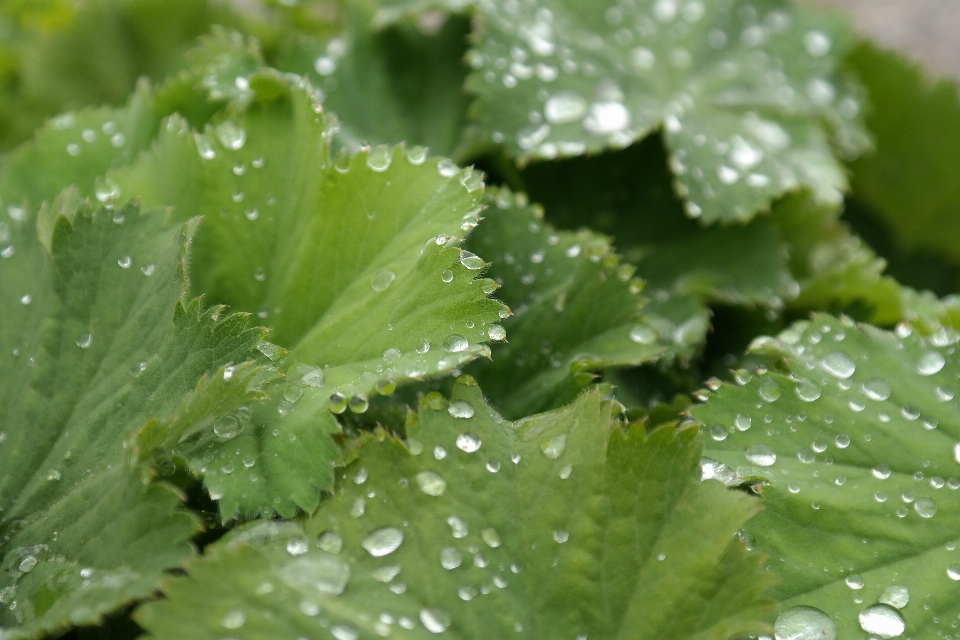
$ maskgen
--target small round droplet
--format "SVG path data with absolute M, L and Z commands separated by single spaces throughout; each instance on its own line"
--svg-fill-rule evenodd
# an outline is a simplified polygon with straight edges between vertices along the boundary
M 728 434 L 727 430 L 724 426 L 719 424 L 716 424 L 710 427 L 709 433 L 712 439 L 716 441 L 722 441 L 726 439 Z
M 832 375 L 840 379 L 846 379 L 851 377 L 856 370 L 856 366 L 852 359 L 845 352 L 836 351 L 825 356 L 821 364 L 824 369 Z
M 329 407 L 331 412 L 337 414 L 342 414 L 346 410 L 348 403 L 348 399 L 343 393 L 335 392 L 329 397 Z
M 819 399 L 821 396 L 822 391 L 819 385 L 812 381 L 807 379 L 802 379 L 796 383 L 795 390 L 797 396 L 804 402 L 813 402 Z
M 82 333 L 76 342 L 77 346 L 83 349 L 86 349 L 90 347 L 92 343 L 92 335 L 89 333 Z
M 909 603 L 910 597 L 909 591 L 907 587 L 902 585 L 889 585 L 882 593 L 878 600 L 882 603 L 887 604 L 898 609 L 902 609 Z
M 442 633 L 448 629 L 451 623 L 451 618 L 446 612 L 438 608 L 430 608 L 428 609 L 422 609 L 419 613 L 420 620 L 428 631 L 434 634 L 438 634 Z
M 244 624 L 246 620 L 246 615 L 241 609 L 234 609 L 226 613 L 221 620 L 221 625 L 226 629 L 232 630 L 241 628 Z
M 462 565 L 463 558 L 461 553 L 457 549 L 448 547 L 442 550 L 440 556 L 440 562 L 443 569 L 450 570 L 456 569 Z
M 415 477 L 417 484 L 423 493 L 430 496 L 439 497 L 443 495 L 447 486 L 445 480 L 437 473 L 430 471 L 421 471 Z
M 647 325 L 637 324 L 629 331 L 629 338 L 634 342 L 638 344 L 652 344 L 657 340 L 658 336 L 657 331 Z
M 945 364 L 945 358 L 939 351 L 931 351 L 922 355 L 917 366 L 917 372 L 923 376 L 930 376 L 935 374 L 942 370 Z
M 772 378 L 765 378 L 761 383 L 758 392 L 761 398 L 767 402 L 771 403 L 780 398 L 782 391 L 780 385 Z
M 846 577 L 845 582 L 848 587 L 854 590 L 862 589 L 864 585 L 864 581 L 862 577 L 858 574 L 853 574 Z
M 443 344 L 443 347 L 445 351 L 452 353 L 462 352 L 468 349 L 469 343 L 467 339 L 461 335 L 454 334 L 447 337 Z
M 506 330 L 500 325 L 494 325 L 489 326 L 487 333 L 490 340 L 497 341 L 502 341 L 506 340 Z
M 837 634 L 836 626 L 829 616 L 817 608 L 806 606 L 798 606 L 787 610 L 780 614 L 775 623 L 774 627 L 776 640 L 836 640 Z
M 444 283 L 448 283 L 454 280 L 454 273 L 450 270 L 443 270 L 441 273 L 441 279 Z
M 946 572 L 948 577 L 952 580 L 956 581 L 960 581 L 960 564 L 954 564 L 947 567 Z
M 469 270 L 478 270 L 484 267 L 486 263 L 482 258 L 468 251 L 462 250 L 460 254 L 460 262 L 462 266 Z
M 750 462 L 759 466 L 765 467 L 772 466 L 776 461 L 776 454 L 768 447 L 764 445 L 754 445 L 746 450 L 746 459 Z
M 403 533 L 398 529 L 391 527 L 386 527 L 375 530 L 361 542 L 361 546 L 373 557 L 382 557 L 394 552 L 401 546 L 404 538 Z
M 567 434 L 559 434 L 552 437 L 542 443 L 541 448 L 542 452 L 548 459 L 555 460 L 559 458 L 564 453 L 567 443 Z
M 878 463 L 872 470 L 872 474 L 875 478 L 879 479 L 884 480 L 890 477 L 891 473 L 891 469 L 888 465 L 883 463 Z
M 381 292 L 386 290 L 392 283 L 395 280 L 396 276 L 394 272 L 387 270 L 382 270 L 372 277 L 371 281 L 371 285 L 374 291 Z
M 465 401 L 452 401 L 448 407 L 448 412 L 452 417 L 464 419 L 468 419 L 473 417 L 475 413 L 474 407 L 469 403 Z
M 303 538 L 292 538 L 286 542 L 286 549 L 289 554 L 293 556 L 298 556 L 307 553 L 309 549 L 309 545 L 307 540 Z
M 751 428 L 752 423 L 752 419 L 748 416 L 743 414 L 739 414 L 734 421 L 734 425 L 738 431 L 746 431 Z
M 349 407 L 352 412 L 358 414 L 365 413 L 369 407 L 369 400 L 365 394 L 357 394 L 349 399 Z
M 918 515 L 924 518 L 931 518 L 937 513 L 937 506 L 934 500 L 928 497 L 924 497 L 917 500 L 914 504 L 914 509 Z
M 900 636 L 905 630 L 906 625 L 902 617 L 896 609 L 886 604 L 878 604 L 867 607 L 858 616 L 860 627 L 866 632 L 887 639 Z
M 213 432 L 222 441 L 230 440 L 238 435 L 241 429 L 238 421 L 236 417 L 232 415 L 228 415 L 219 417 L 214 423 Z
M 864 395 L 873 400 L 880 401 L 887 400 L 891 394 L 891 389 L 888 383 L 882 378 L 876 377 L 870 379 L 863 383 L 862 388 Z
M 388 171 L 392 160 L 392 153 L 389 147 L 382 145 L 370 150 L 368 154 L 366 164 L 372 170 L 378 173 Z
M 468 433 L 457 435 L 456 444 L 459 449 L 467 453 L 473 453 L 480 449 L 482 443 L 479 437 L 474 434 Z

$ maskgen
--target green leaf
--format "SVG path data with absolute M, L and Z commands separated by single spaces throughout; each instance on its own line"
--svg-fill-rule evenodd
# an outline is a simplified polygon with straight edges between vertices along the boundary
M 475 224 L 483 185 L 479 173 L 436 158 L 427 159 L 424 148 L 381 147 L 328 160 L 327 142 L 332 132 L 308 86 L 292 89 L 272 71 L 264 71 L 249 81 L 255 95 L 247 107 L 200 134 L 190 134 L 184 122 L 171 118 L 152 149 L 131 166 L 110 175 L 121 194 L 138 194 L 146 205 L 171 205 L 178 217 L 206 215 L 195 242 L 191 271 L 195 290 L 213 301 L 255 313 L 271 330 L 271 341 L 289 350 L 281 366 L 288 374 L 288 382 L 271 389 L 272 402 L 253 408 L 252 429 L 217 450 L 207 450 L 194 468 L 208 475 L 208 486 L 223 499 L 222 514 L 295 513 L 296 507 L 316 509 L 318 489 L 332 484 L 332 469 L 309 463 L 316 460 L 336 461 L 340 454 L 328 436 L 339 428 L 327 410 L 364 412 L 371 394 L 391 394 L 394 385 L 446 372 L 488 353 L 488 331 L 499 319 L 500 303 L 488 298 L 476 276 L 484 260 L 458 249 L 458 237 Z M 233 473 L 250 456 L 274 468 Z
M 955 214 L 960 205 L 960 187 L 954 179 L 955 168 L 960 160 L 960 100 L 956 83 L 947 79 L 934 83 L 925 78 L 918 67 L 895 53 L 882 51 L 871 45 L 861 45 L 850 55 L 849 61 L 868 89 L 872 107 L 867 115 L 867 124 L 876 138 L 876 152 L 851 164 L 855 199 L 866 204 L 882 225 L 888 229 L 900 250 L 938 254 L 960 264 L 960 222 Z
M 370 19 L 366 12 L 353 8 L 344 35 L 324 40 L 302 37 L 292 52 L 276 64 L 280 69 L 306 75 L 324 94 L 323 105 L 338 115 L 340 128 L 335 141 L 354 152 L 364 145 L 404 143 L 429 147 L 434 154 L 456 158 L 464 133 L 469 96 L 462 90 L 468 70 L 461 61 L 466 52 L 469 21 L 461 16 L 439 14 L 416 25 L 407 20 L 376 32 L 369 28 Z
M 5 638 L 25 638 L 99 620 L 103 614 L 154 591 L 163 570 L 174 567 L 192 554 L 188 541 L 198 528 L 194 518 L 176 509 L 181 499 L 167 487 L 149 483 L 144 469 L 130 465 L 124 449 L 124 434 L 154 418 L 166 420 L 205 373 L 217 371 L 228 364 L 253 360 L 264 332 L 237 315 L 219 322 L 195 301 L 188 305 L 180 299 L 186 285 L 182 268 L 195 223 L 170 227 L 162 211 L 140 212 L 136 206 L 91 211 L 87 206 L 61 211 L 70 198 L 53 203 L 58 215 L 48 224 L 50 255 L 37 238 L 33 216 L 0 225 L 0 232 L 10 244 L 0 265 L 0 295 L 6 312 L 0 318 L 2 412 L 0 416 L 0 528 L 5 571 L 0 578 L 0 622 Z M 199 411 L 181 422 L 185 431 L 199 428 L 205 412 Z M 233 403 L 256 398 L 244 388 L 231 391 Z
M 534 158 L 550 159 L 624 147 L 662 127 L 678 192 L 685 198 L 686 213 L 707 223 L 719 220 L 749 220 L 776 197 L 804 184 L 822 201 L 839 202 L 847 181 L 842 167 L 833 156 L 829 140 L 831 131 L 844 152 L 855 155 L 867 145 L 856 118 L 860 108 L 855 89 L 837 75 L 836 61 L 849 47 L 851 35 L 843 23 L 789 9 L 787 2 L 768 2 L 761 9 L 744 0 L 724 3 L 645 0 L 628 6 L 611 3 L 573 5 L 554 0 L 514 5 L 478 1 L 483 18 L 478 46 L 471 53 L 472 72 L 467 87 L 478 96 L 472 113 L 488 132 L 524 161 Z
M 960 512 L 957 447 L 960 431 L 955 393 L 960 372 L 956 349 L 960 338 L 954 330 L 941 330 L 926 340 L 905 327 L 896 334 L 818 314 L 811 321 L 798 323 L 775 339 L 759 339 L 752 351 L 781 359 L 780 372 L 757 376 L 741 386 L 721 385 L 705 404 L 691 410 L 711 436 L 704 455 L 726 466 L 706 465 L 704 471 L 729 478 L 762 476 L 764 510 L 747 527 L 758 548 L 771 556 L 771 566 L 783 579 L 770 593 L 781 602 L 780 625 L 786 625 L 791 616 L 837 630 L 816 637 L 862 638 L 903 636 L 921 640 L 943 637 L 943 623 L 956 618 L 960 606 L 955 587 L 960 571 L 955 522 Z M 909 604 L 890 599 L 896 585 L 909 593 Z M 869 621 L 883 616 L 889 626 L 872 628 Z M 815 607 L 826 614 L 825 618 L 793 607 Z
M 568 407 L 510 425 L 486 406 L 474 381 L 461 378 L 449 403 L 438 394 L 428 395 L 408 425 L 409 446 L 382 434 L 363 448 L 360 460 L 344 470 L 336 492 L 314 517 L 294 523 L 265 522 L 239 531 L 188 568 L 189 577 L 173 579 L 163 587 L 168 599 L 139 609 L 137 620 L 156 638 L 207 638 L 228 633 L 237 638 L 294 636 L 312 638 L 428 637 L 443 631 L 453 638 L 523 637 L 682 638 L 725 638 L 765 628 L 756 622 L 769 608 L 757 596 L 769 581 L 757 571 L 757 559 L 731 537 L 756 508 L 751 498 L 699 480 L 700 437 L 695 430 L 659 429 L 647 437 L 641 427 L 625 431 L 611 421 L 611 406 L 590 392 Z
M 589 373 L 611 367 L 634 366 L 655 360 L 665 350 L 655 329 L 641 320 L 640 282 L 632 279 L 633 267 L 619 263 L 606 238 L 587 232 L 556 232 L 543 221 L 543 209 L 525 205 L 525 197 L 503 190 L 490 196 L 483 221 L 469 238 L 470 248 L 491 259 L 492 267 L 487 274 L 503 287 L 501 297 L 514 311 L 515 317 L 506 324 L 510 342 L 494 348 L 491 362 L 479 362 L 473 370 L 494 404 L 508 417 L 517 418 L 565 404 L 573 399 L 595 377 Z

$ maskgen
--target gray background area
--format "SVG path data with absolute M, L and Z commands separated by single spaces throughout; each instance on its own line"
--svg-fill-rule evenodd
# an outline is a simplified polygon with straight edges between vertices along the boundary
M 861 32 L 867 34 L 884 46 L 901 50 L 920 62 L 931 76 L 949 75 L 960 80 L 960 0 L 800 0 L 804 4 L 837 9 L 848 14 Z

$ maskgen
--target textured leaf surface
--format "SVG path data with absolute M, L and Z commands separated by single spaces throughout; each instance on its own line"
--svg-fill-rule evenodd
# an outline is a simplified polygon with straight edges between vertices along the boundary
M 510 343 L 493 348 L 492 361 L 481 362 L 473 369 L 491 401 L 508 417 L 517 418 L 565 404 L 595 377 L 590 372 L 611 367 L 634 366 L 654 360 L 665 351 L 654 328 L 641 320 L 640 282 L 632 279 L 633 267 L 620 263 L 605 237 L 590 233 L 555 232 L 543 219 L 543 209 L 524 205 L 525 197 L 504 190 L 489 198 L 483 221 L 470 237 L 469 246 L 492 261 L 489 273 L 502 287 L 500 296 L 516 314 L 506 325 Z
M 960 186 L 955 179 L 955 169 L 960 160 L 960 100 L 956 83 L 946 80 L 934 84 L 924 77 L 919 68 L 895 54 L 881 51 L 870 45 L 862 45 L 850 57 L 850 64 L 862 79 L 869 92 L 872 105 L 866 121 L 876 138 L 876 153 L 863 157 L 852 164 L 855 197 L 866 204 L 890 231 L 897 245 L 906 250 L 931 252 L 949 257 L 955 263 L 960 262 Z
M 341 126 L 335 140 L 355 152 L 362 145 L 406 143 L 427 146 L 434 154 L 454 157 L 463 137 L 469 96 L 462 90 L 468 70 L 461 61 L 466 51 L 469 21 L 463 16 L 434 15 L 432 21 L 424 21 L 418 26 L 406 20 L 379 31 L 370 30 L 370 18 L 365 12 L 353 9 L 345 35 L 330 39 L 301 38 L 292 52 L 277 64 L 280 69 L 307 75 L 324 94 L 323 104 L 338 116 Z
M 957 442 L 960 438 L 956 393 L 960 375 L 956 332 L 942 329 L 929 340 L 902 331 L 903 337 L 820 314 L 789 329 L 776 340 L 759 341 L 753 351 L 782 358 L 784 374 L 769 373 L 738 386 L 723 385 L 706 403 L 691 410 L 710 436 L 705 455 L 727 466 L 726 474 L 765 477 L 770 484 L 762 489 L 764 509 L 747 527 L 759 549 L 771 555 L 770 565 L 783 579 L 771 592 L 780 602 L 784 617 L 795 606 L 815 607 L 825 613 L 839 638 L 895 637 L 927 638 L 956 637 L 952 622 L 960 612 L 956 583 L 960 576 L 960 553 L 956 549 L 956 523 L 960 513 Z M 909 595 L 909 603 L 892 598 L 896 585 Z M 813 624 L 818 617 L 801 609 L 799 618 Z M 711 467 L 711 473 L 724 475 L 724 470 Z
M 290 350 L 283 364 L 289 381 L 272 389 L 272 402 L 253 409 L 252 428 L 218 451 L 206 451 L 197 467 L 209 476 L 208 485 L 223 498 L 223 514 L 279 511 L 292 516 L 296 506 L 315 509 L 318 489 L 331 486 L 332 469 L 306 464 L 310 459 L 334 461 L 340 454 L 327 435 L 339 428 L 327 409 L 364 411 L 372 393 L 389 393 L 396 384 L 445 372 L 488 352 L 488 331 L 499 319 L 500 303 L 488 298 L 476 276 L 484 260 L 459 250 L 457 237 L 475 224 L 482 188 L 481 175 L 436 158 L 426 159 L 424 150 L 382 147 L 328 161 L 327 144 L 331 131 L 306 89 L 289 89 L 269 71 L 250 80 L 258 98 L 233 118 L 218 123 L 203 134 L 191 134 L 183 122 L 172 118 L 152 149 L 134 165 L 111 175 L 121 194 L 140 194 L 145 204 L 171 204 L 177 217 L 205 214 L 191 266 L 195 289 L 214 301 L 255 313 L 271 330 L 271 341 Z M 253 454 L 255 460 L 276 460 L 276 468 L 228 472 Z
M 46 217 L 51 259 L 37 237 L 35 217 L 3 224 L 0 230 L 8 237 L 10 250 L 0 264 L 0 294 L 6 311 L 0 320 L 3 359 L 0 389 L 3 399 L 0 423 L 0 508 L 5 572 L 2 577 L 0 627 L 14 627 L 9 637 L 31 637 L 72 624 L 88 624 L 127 601 L 148 595 L 155 588 L 161 572 L 182 562 L 192 552 L 188 540 L 198 528 L 192 517 L 174 511 L 180 498 L 164 486 L 144 484 L 141 470 L 128 465 L 123 447 L 124 434 L 152 419 L 172 417 L 185 394 L 192 392 L 201 376 L 227 364 L 253 360 L 264 332 L 237 315 L 219 323 L 196 304 L 177 302 L 185 287 L 182 266 L 193 225 L 169 227 L 162 211 L 141 212 L 133 206 L 92 213 L 84 206 L 77 210 L 66 196 Z
M 860 104 L 836 73 L 836 59 L 848 49 L 850 36 L 843 24 L 789 10 L 786 2 L 718 2 L 647 0 L 634 3 L 572 3 L 555 0 L 512 4 L 477 2 L 484 19 L 479 44 L 471 55 L 473 68 L 468 87 L 478 96 L 473 114 L 489 131 L 523 159 L 576 155 L 626 146 L 662 126 L 678 191 L 685 198 L 687 214 L 705 221 L 749 219 L 779 195 L 800 185 L 809 186 L 821 200 L 838 202 L 846 183 L 842 168 L 833 157 L 826 132 L 832 129 L 844 150 L 855 155 L 866 143 L 856 119 Z
M 171 580 L 163 589 L 169 599 L 140 609 L 138 620 L 157 638 L 259 637 L 289 635 L 311 638 L 429 637 L 442 631 L 455 638 L 521 637 L 692 638 L 724 638 L 762 628 L 755 621 L 767 608 L 757 597 L 767 581 L 757 574 L 756 559 L 730 537 L 754 510 L 753 499 L 698 480 L 699 435 L 666 427 L 646 437 L 642 428 L 624 431 L 610 423 L 610 406 L 601 404 L 598 393 L 587 394 L 569 407 L 510 425 L 489 409 L 472 381 L 460 380 L 449 403 L 438 394 L 430 394 L 408 426 L 409 448 L 383 435 L 363 448 L 360 460 L 345 470 L 335 494 L 312 518 L 295 523 L 263 523 L 239 532 L 189 568 L 190 577 Z

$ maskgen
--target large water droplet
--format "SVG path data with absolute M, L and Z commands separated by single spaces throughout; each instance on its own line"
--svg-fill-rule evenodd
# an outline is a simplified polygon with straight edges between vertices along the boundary
M 396 276 L 394 272 L 387 270 L 382 270 L 373 276 L 371 280 L 371 285 L 374 291 L 380 292 L 386 290 L 392 283 L 395 280 Z
M 868 607 L 861 612 L 858 618 L 860 626 L 865 632 L 879 636 L 886 639 L 900 636 L 905 631 L 905 622 L 897 610 L 887 604 L 877 604 Z
M 641 324 L 637 324 L 629 331 L 629 338 L 634 342 L 638 344 L 652 344 L 657 340 L 658 334 L 654 329 L 646 325 Z
M 227 415 L 219 418 L 215 421 L 213 429 L 214 433 L 220 440 L 225 441 L 229 440 L 237 436 L 241 429 L 238 421 L 236 417 L 232 415 Z
M 446 487 L 446 482 L 439 474 L 429 471 L 421 471 L 415 477 L 417 483 L 422 492 L 430 496 L 439 497 L 444 494 Z
M 735 418 L 734 423 L 735 427 L 740 431 L 747 431 L 752 426 L 752 420 L 748 415 L 740 414 Z
M 579 120 L 584 117 L 587 111 L 587 102 L 585 98 L 578 93 L 573 91 L 565 90 L 557 93 L 548 99 L 544 107 L 544 114 L 548 122 L 552 124 L 560 124 L 567 123 Z
M 369 150 L 366 162 L 367 166 L 372 170 L 376 172 L 385 172 L 390 166 L 392 159 L 392 153 L 389 147 L 382 145 Z
M 888 399 L 891 394 L 891 389 L 889 384 L 883 379 L 878 377 L 874 377 L 863 383 L 862 388 L 863 393 L 869 398 L 878 401 L 883 401 Z
M 218 138 L 222 145 L 227 148 L 233 150 L 239 150 L 244 146 L 246 139 L 246 134 L 245 130 L 229 120 L 216 126 L 215 130 Z
M 336 557 L 326 554 L 317 554 L 298 558 L 284 565 L 278 572 L 279 577 L 286 583 L 304 593 L 317 592 L 321 594 L 339 595 L 343 593 L 351 577 L 350 566 Z
M 864 582 L 863 577 L 857 574 L 853 574 L 846 577 L 845 582 L 848 587 L 852 589 L 857 590 L 864 588 Z
M 918 499 L 914 504 L 914 508 L 918 515 L 924 518 L 931 518 L 937 513 L 937 506 L 934 500 L 928 497 Z
M 917 369 L 918 373 L 923 376 L 928 376 L 933 375 L 941 371 L 945 364 L 945 357 L 939 352 L 933 350 L 922 355 L 918 362 Z
M 472 453 L 480 449 L 482 443 L 479 437 L 474 434 L 468 433 L 457 435 L 456 445 L 459 449 L 467 453 Z
M 463 559 L 462 554 L 457 549 L 448 547 L 443 549 L 441 552 L 440 557 L 441 566 L 447 570 L 452 570 L 461 566 Z
M 559 434 L 541 443 L 541 450 L 546 457 L 553 460 L 557 459 L 562 455 L 565 450 L 567 442 L 567 434 Z
M 956 581 L 960 581 L 960 564 L 954 564 L 947 567 L 946 572 L 948 577 L 952 580 Z
M 902 609 L 909 603 L 910 597 L 909 591 L 907 587 L 902 585 L 889 585 L 882 593 L 878 600 L 882 603 L 887 604 L 898 609 Z
M 618 101 L 603 101 L 592 104 L 588 114 L 583 121 L 583 127 L 590 133 L 594 135 L 609 135 L 620 131 L 626 128 L 630 121 L 630 113 L 623 104 Z
M 472 418 L 475 414 L 475 409 L 471 404 L 465 401 L 452 401 L 448 407 L 448 413 L 455 418 L 466 419 Z
M 784 611 L 777 619 L 774 626 L 776 640 L 836 640 L 837 634 L 835 623 L 824 612 L 816 608 L 807 606 L 798 606 Z
M 753 445 L 747 449 L 745 456 L 748 461 L 759 466 L 765 467 L 772 466 L 776 461 L 777 456 L 770 448 L 764 445 Z
M 462 250 L 460 253 L 460 261 L 461 265 L 470 270 L 478 270 L 484 267 L 486 264 L 482 258 L 468 251 Z
M 765 378 L 761 383 L 758 392 L 761 398 L 767 402 L 771 403 L 780 398 L 782 391 L 780 385 L 772 378 Z
M 812 381 L 807 379 L 802 379 L 797 382 L 795 387 L 796 395 L 802 400 L 806 402 L 813 402 L 817 400 L 821 397 L 821 389 L 819 385 Z
M 829 354 L 825 356 L 821 364 L 826 371 L 837 378 L 844 379 L 850 378 L 856 370 L 855 362 L 845 353 L 838 351 Z
M 461 539 L 468 535 L 468 528 L 466 522 L 455 516 L 451 516 L 447 518 L 447 522 L 451 529 L 452 535 L 454 538 Z
M 890 477 L 891 473 L 891 469 L 888 465 L 883 463 L 878 463 L 872 470 L 872 475 L 878 479 L 884 480 Z
M 454 353 L 461 352 L 467 350 L 469 346 L 469 343 L 467 339 L 461 335 L 454 334 L 449 336 L 444 340 L 443 347 L 447 352 Z
M 361 546 L 372 556 L 377 557 L 383 557 L 393 552 L 400 547 L 404 538 L 403 533 L 398 529 L 391 527 L 384 527 L 374 531 L 361 542 Z
M 438 608 L 432 608 L 428 609 L 421 609 L 419 616 L 421 621 L 426 629 L 432 633 L 437 634 L 444 632 L 451 625 L 451 618 L 446 612 Z

